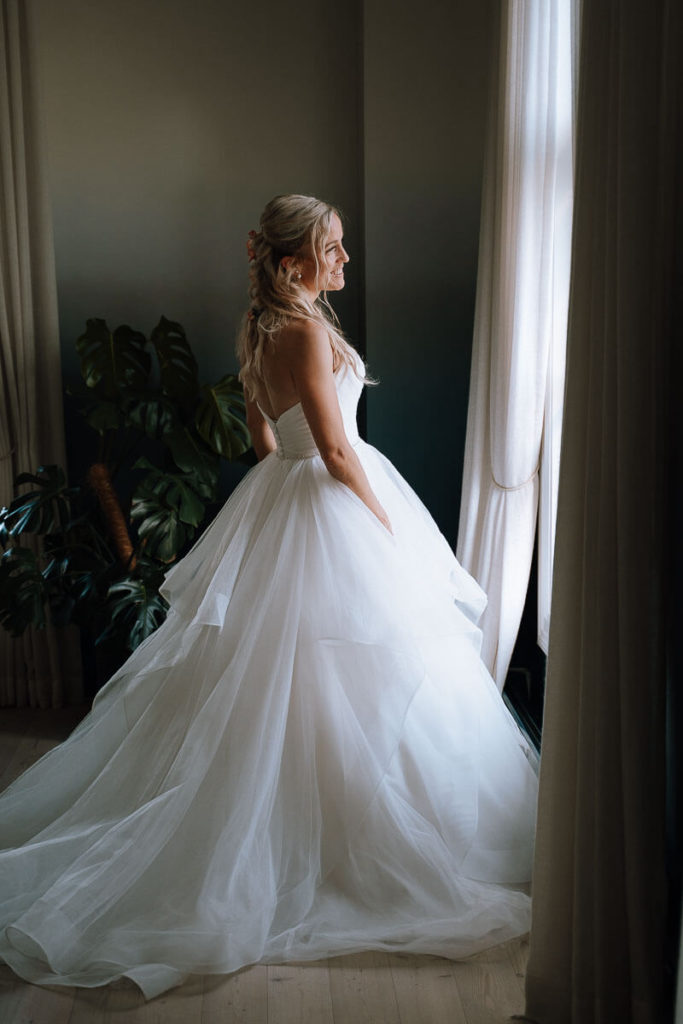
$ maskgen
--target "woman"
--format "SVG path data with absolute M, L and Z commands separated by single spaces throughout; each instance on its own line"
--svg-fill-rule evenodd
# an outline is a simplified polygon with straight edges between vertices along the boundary
M 354 414 L 364 380 L 363 363 L 338 330 L 320 293 L 343 288 L 346 255 L 339 216 L 330 206 L 305 196 L 283 196 L 270 202 L 249 242 L 252 305 L 242 325 L 238 346 L 253 442 L 261 462 L 246 476 L 199 543 L 166 577 L 169 618 L 133 655 L 100 693 L 90 714 L 69 739 L 16 781 L 0 801 L 0 956 L 21 976 L 37 983 L 94 986 L 126 975 L 150 998 L 194 973 L 227 973 L 251 962 L 313 959 L 364 949 L 406 950 L 460 957 L 522 933 L 528 928 L 529 898 L 509 886 L 529 879 L 536 785 L 523 742 L 479 657 L 478 619 L 484 604 L 482 592 L 460 567 L 418 498 L 383 457 L 358 437 Z

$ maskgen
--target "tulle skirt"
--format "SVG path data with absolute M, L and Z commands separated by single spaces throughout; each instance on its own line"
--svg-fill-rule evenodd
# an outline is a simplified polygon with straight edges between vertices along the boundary
M 351 491 L 331 478 L 319 457 L 288 460 L 271 455 L 247 475 L 201 540 L 167 577 L 164 591 L 172 607 L 166 622 L 140 646 L 98 695 L 92 711 L 70 737 L 15 782 L 0 800 L 0 955 L 20 976 L 37 983 L 94 986 L 126 975 L 150 998 L 194 973 L 229 973 L 249 963 L 315 959 L 358 950 L 414 951 L 460 958 L 528 930 L 529 897 L 509 886 L 530 878 L 537 782 L 522 739 L 479 657 L 480 634 L 475 624 L 485 604 L 483 593 L 458 564 L 421 503 L 387 460 L 361 441 L 356 450 L 395 530 L 393 537 Z

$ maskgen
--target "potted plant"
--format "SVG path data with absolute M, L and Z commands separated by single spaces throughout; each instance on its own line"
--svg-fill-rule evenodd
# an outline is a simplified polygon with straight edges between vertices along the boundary
M 84 479 L 71 486 L 61 466 L 42 466 L 32 473 L 20 473 L 15 482 L 19 493 L 0 514 L 0 624 L 16 637 L 30 625 L 44 626 L 48 618 L 57 626 L 75 623 L 100 643 L 113 638 L 120 653 L 132 650 L 165 619 L 166 605 L 158 590 L 165 572 L 189 547 L 217 510 L 221 461 L 245 459 L 251 443 L 244 419 L 244 399 L 238 379 L 230 373 L 212 385 L 200 385 L 197 363 L 182 326 L 163 317 L 148 337 L 124 325 L 111 332 L 103 319 L 91 319 L 76 343 L 83 383 L 74 396 L 86 423 L 93 429 L 97 449 Z

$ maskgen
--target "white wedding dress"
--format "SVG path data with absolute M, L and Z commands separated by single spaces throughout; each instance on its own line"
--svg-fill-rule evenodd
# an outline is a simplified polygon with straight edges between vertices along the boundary
M 138 648 L 98 695 L 92 711 L 69 738 L 18 779 L 0 799 L 0 959 L 34 983 L 97 986 L 126 975 L 150 998 L 194 973 L 226 973 L 258 961 L 308 960 L 371 948 L 463 957 L 528 930 L 529 896 L 508 886 L 530 878 L 537 783 L 521 736 L 480 659 L 477 620 L 486 602 L 481 590 L 458 564 L 425 508 L 389 462 L 358 437 L 354 415 L 362 384 L 351 370 L 337 373 L 337 388 L 346 431 L 393 526 L 393 537 L 355 495 L 327 473 L 298 404 L 272 424 L 279 448 L 250 471 L 195 547 L 168 575 L 163 590 L 172 607 L 165 623 Z

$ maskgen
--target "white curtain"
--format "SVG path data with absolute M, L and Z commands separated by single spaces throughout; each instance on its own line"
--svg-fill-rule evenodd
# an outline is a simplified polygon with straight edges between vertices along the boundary
M 556 503 L 571 239 L 573 155 L 572 37 L 574 0 L 503 0 L 501 6 L 500 49 L 494 76 L 485 161 L 481 233 L 469 409 L 457 557 L 485 590 L 490 601 L 482 619 L 484 658 L 501 691 L 504 684 L 526 596 L 541 495 L 541 536 L 545 549 L 541 566 L 539 622 L 547 627 Z
M 14 475 L 22 471 L 34 471 L 40 463 L 65 462 L 57 309 L 51 221 L 41 151 L 35 72 L 30 46 L 29 5 L 20 0 L 0 0 L 0 247 L 0 505 L 11 501 Z M 48 707 L 79 699 L 80 675 L 72 638 L 58 638 L 50 627 L 43 631 L 32 630 L 16 641 L 0 629 L 0 706 L 25 705 Z

